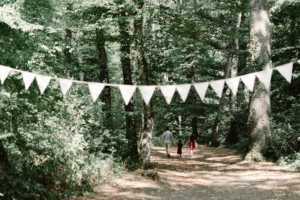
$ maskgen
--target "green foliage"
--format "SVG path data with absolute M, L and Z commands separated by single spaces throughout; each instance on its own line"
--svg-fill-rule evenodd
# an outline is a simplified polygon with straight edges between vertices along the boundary
M 103 114 L 99 109 L 104 104 L 99 101 L 92 103 L 87 87 L 79 85 L 73 85 L 66 97 L 62 97 L 59 86 L 56 81 L 51 81 L 44 95 L 40 96 L 36 82 L 26 92 L 22 83 L 22 77 L 18 74 L 10 74 L 1 89 L 1 120 L 0 125 L 1 133 L 0 137 L 9 161 L 9 169 L 1 174 L 1 180 L 0 193 L 7 199 L 60 199 L 81 194 L 85 191 L 91 191 L 93 185 L 105 183 L 124 172 L 123 165 L 119 158 L 123 155 L 126 140 L 122 129 L 103 129 Z M 65 45 L 65 29 L 67 25 L 72 26 L 73 22 L 66 16 L 65 10 L 58 1 L 48 1 L 20 1 L 13 6 L 14 2 L 10 1 L 4 6 L 11 8 L 19 18 L 13 18 L 21 25 L 17 28 L 5 19 L 0 19 L 1 32 L 0 36 L 1 64 L 21 69 L 51 76 L 80 78 L 81 73 L 85 74 L 85 79 L 92 81 L 99 81 L 95 68 L 96 59 L 92 60 L 91 57 L 96 57 L 94 45 L 95 34 L 92 28 L 78 32 L 72 47 Z M 115 66 L 119 57 L 114 54 L 119 44 L 108 44 L 110 54 L 108 62 Z M 122 112 L 116 112 L 116 127 L 122 127 Z M 80 52 L 85 58 L 81 60 L 77 58 Z M 70 60 L 69 65 L 64 64 L 66 60 Z M 114 102 L 123 102 L 119 98 Z M 43 26 L 43 30 L 36 29 Z M 115 92 L 115 97 L 120 95 Z M 119 76 L 115 76 L 116 81 Z
M 99 82 L 99 57 L 96 46 L 96 28 L 104 29 L 102 38 L 105 43 L 110 82 L 115 83 L 122 83 L 120 42 L 125 41 L 131 44 L 131 57 L 133 69 L 133 82 L 138 84 L 140 71 L 135 64 L 136 49 L 133 44 L 134 37 L 131 25 L 127 37 L 120 33 L 118 22 L 126 20 L 131 22 L 142 14 L 145 20 L 144 31 L 144 50 L 147 66 L 148 84 L 175 84 L 210 81 L 224 78 L 227 55 L 233 53 L 229 41 L 235 38 L 239 39 L 239 75 L 249 73 L 252 69 L 247 66 L 249 35 L 248 1 L 244 0 L 237 4 L 230 0 L 214 1 L 186 1 L 181 4 L 163 1 L 156 5 L 146 6 L 142 11 L 140 2 L 125 3 L 121 1 L 38 0 L 30 1 L 1 0 L 0 5 L 0 64 L 53 77 Z M 112 106 L 110 126 L 104 120 L 107 114 L 102 111 L 104 103 L 99 100 L 93 103 L 86 85 L 74 84 L 66 96 L 62 96 L 58 83 L 53 79 L 44 94 L 40 96 L 38 87 L 35 81 L 26 92 L 20 74 L 12 72 L 0 89 L 0 137 L 2 148 L 0 154 L 8 157 L 7 169 L 0 168 L 0 195 L 7 199 L 61 199 L 91 191 L 94 184 L 102 184 L 123 173 L 126 169 L 133 170 L 138 168 L 137 155 L 124 156 L 129 148 L 126 136 L 125 123 L 126 114 L 119 88 L 112 88 Z M 154 146 L 161 146 L 159 137 L 168 125 L 175 137 L 186 142 L 192 131 L 191 121 L 196 116 L 199 136 L 197 141 L 202 144 L 209 144 L 211 132 L 219 102 L 214 91 L 210 87 L 203 103 L 193 87 L 185 103 L 176 92 L 169 106 L 160 91 L 156 90 L 152 100 L 154 120 L 154 137 L 152 141 Z M 275 71 L 272 80 L 272 108 L 273 146 L 265 150 L 265 156 L 274 160 L 281 156 L 280 162 L 299 168 L 299 154 L 294 152 L 299 151 L 297 144 L 300 125 L 296 110 L 300 110 L 299 94 L 300 76 L 299 65 L 295 63 L 292 84 L 288 85 L 279 73 Z M 297 60 L 299 56 L 299 35 L 300 17 L 297 11 L 300 5 L 297 1 L 290 1 L 279 4 L 275 3 L 271 13 L 272 31 L 272 58 L 274 66 Z M 229 108 L 229 92 L 227 92 L 223 103 L 222 119 L 219 128 L 219 141 L 242 152 L 246 151 L 248 134 L 247 123 L 249 96 L 247 91 L 241 86 L 236 98 L 236 111 L 232 114 Z M 141 96 L 135 95 L 134 100 L 136 108 L 132 115 L 136 118 L 141 118 L 143 112 Z M 241 28 L 235 29 L 235 15 L 239 12 L 243 12 Z M 231 127 L 236 135 L 234 142 L 226 141 Z M 168 73 L 168 79 L 164 79 L 164 73 Z M 230 120 L 232 116 L 235 120 L 233 125 Z M 141 124 L 140 119 L 135 122 Z
M 115 160 L 111 156 L 116 150 L 118 146 L 124 142 L 121 137 L 111 137 L 107 131 L 96 130 L 94 126 L 99 127 L 95 121 L 99 116 L 99 112 L 95 112 L 91 103 L 90 97 L 84 97 L 78 98 L 78 91 L 75 87 L 64 100 L 57 91 L 57 85 L 53 85 L 51 96 L 47 96 L 42 97 L 37 94 L 37 87 L 33 88 L 27 92 L 22 89 L 18 92 L 13 93 L 10 97 L 1 95 L 2 103 L 1 111 L 2 115 L 1 128 L 2 133 L 9 133 L 7 127 L 12 127 L 13 137 L 7 137 L 2 140 L 10 162 L 12 172 L 3 175 L 2 179 L 5 180 L 15 177 L 15 181 L 0 188 L 8 188 L 0 191 L 8 198 L 13 197 L 19 199 L 31 199 L 35 196 L 39 195 L 52 199 L 54 198 L 59 199 L 74 195 L 78 195 L 87 190 L 92 190 L 91 185 L 98 183 L 103 183 L 110 180 L 110 177 L 121 172 L 121 168 L 120 161 Z M 18 84 L 18 80 L 12 81 L 15 76 L 7 80 L 6 86 L 13 84 L 15 88 Z M 56 103 L 50 104 L 52 98 L 56 98 Z M 29 186 L 20 184 L 28 182 Z M 89 122 L 92 126 L 85 126 Z M 84 111 L 90 114 L 87 116 Z M 30 189 L 25 189 L 31 185 Z M 106 146 L 109 142 L 110 146 Z
M 1 173 L 0 178 L 1 183 L 0 184 L 2 192 L 3 190 L 1 197 L 2 196 L 6 199 L 36 199 L 43 198 L 42 194 L 46 192 L 46 188 L 42 185 L 40 183 L 36 183 L 35 180 L 30 180 L 30 177 L 21 177 L 16 174 L 12 173 Z M 59 199 L 59 196 L 54 195 L 51 197 L 58 197 Z
M 277 162 L 279 165 L 284 166 L 288 166 L 288 167 L 293 169 L 300 170 L 300 154 L 299 152 L 295 152 L 295 153 L 280 157 L 278 161 Z
M 163 146 L 162 145 L 160 139 L 161 141 L 161 137 L 153 137 L 152 140 L 152 146 L 157 147 Z
M 300 150 L 298 145 L 299 129 L 299 118 L 297 115 L 300 108 L 299 95 L 299 90 L 298 86 L 300 82 L 299 71 L 299 64 L 295 62 L 293 72 L 292 83 L 288 84 L 284 78 L 277 72 L 274 72 L 272 79 L 272 110 L 273 116 L 272 120 L 273 130 L 273 156 L 281 157 L 279 163 L 285 163 L 296 168 L 298 156 L 296 152 Z M 299 13 L 293 11 L 300 6 L 299 2 L 291 1 L 285 1 L 281 4 L 275 4 L 275 6 L 271 13 L 272 31 L 272 43 L 273 53 L 272 58 L 274 65 L 279 65 L 299 59 L 299 49 L 298 45 L 300 38 L 296 30 L 300 28 Z

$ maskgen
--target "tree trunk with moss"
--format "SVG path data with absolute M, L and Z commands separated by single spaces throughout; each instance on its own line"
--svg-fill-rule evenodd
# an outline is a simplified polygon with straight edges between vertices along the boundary
M 122 18 L 120 18 L 118 22 L 119 24 L 121 40 L 121 63 L 122 67 L 124 84 L 127 85 L 131 85 L 133 84 L 132 79 L 132 74 L 130 54 L 130 49 L 131 41 L 129 32 L 130 24 L 126 19 Z M 126 153 L 125 151 L 125 156 L 126 160 L 131 162 L 131 164 L 134 163 L 138 163 L 138 157 L 139 159 L 138 153 L 137 138 L 137 133 L 136 126 L 134 118 L 134 109 L 133 98 L 131 98 L 131 99 L 127 105 L 125 105 L 126 117 L 126 139 L 128 140 L 127 151 Z
M 136 65 L 138 69 L 139 73 L 140 84 L 143 85 L 149 85 L 148 74 L 148 66 L 147 62 L 145 58 L 144 49 L 144 42 L 143 37 L 144 37 L 143 33 L 144 21 L 143 14 L 139 12 L 139 16 L 136 17 L 134 21 L 134 32 L 135 36 L 136 54 Z M 143 119 L 141 120 L 143 121 L 142 126 L 140 137 L 140 152 L 142 163 L 145 166 L 149 164 L 150 164 L 151 150 L 152 139 L 153 125 L 153 114 L 152 109 L 153 111 L 151 104 L 147 105 L 144 103 Z M 144 6 L 144 1 L 139 1 L 138 4 L 139 11 L 142 11 Z
M 264 159 L 263 154 L 263 150 L 269 146 L 272 143 L 270 118 L 271 112 L 270 99 L 270 95 L 269 88 L 267 88 L 260 82 L 257 80 L 251 97 L 248 122 L 249 126 L 249 137 L 248 152 L 244 160 L 263 161 Z M 270 53 L 271 55 L 270 38 L 270 32 L 269 28 L 270 24 L 269 17 L 269 10 L 268 6 L 269 2 L 268 0 L 251 0 L 250 3 L 251 12 L 250 17 L 250 49 L 252 57 L 251 58 L 251 66 L 253 67 L 253 71 L 259 71 L 269 69 L 271 68 Z

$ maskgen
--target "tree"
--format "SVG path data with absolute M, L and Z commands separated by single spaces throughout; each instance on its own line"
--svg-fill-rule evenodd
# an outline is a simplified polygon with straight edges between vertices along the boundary
M 133 85 L 132 79 L 131 60 L 130 56 L 131 52 L 131 45 L 132 41 L 129 32 L 130 24 L 126 16 L 127 12 L 131 12 L 131 5 L 126 4 L 123 9 L 120 9 L 120 18 L 119 16 L 118 21 L 120 32 L 121 40 L 120 42 L 121 62 L 123 74 L 123 80 L 125 85 Z M 138 154 L 137 137 L 137 131 L 135 122 L 133 98 L 132 97 L 127 106 L 125 103 L 126 121 L 126 137 L 128 141 L 127 148 L 125 155 L 125 160 L 127 160 L 127 168 L 135 168 L 134 164 L 138 163 L 138 158 L 139 158 Z
M 265 87 L 261 82 L 256 82 L 254 88 L 251 98 L 249 112 L 249 117 L 248 121 L 249 125 L 249 137 L 248 152 L 244 160 L 251 160 L 260 161 L 264 160 L 263 151 L 270 145 L 272 141 L 271 130 L 270 118 L 271 114 L 270 95 L 270 89 Z M 271 69 L 271 63 L 270 30 L 269 7 L 269 0 L 250 0 L 250 45 L 251 59 L 250 63 L 254 71 L 266 70 Z
M 276 161 L 281 156 L 297 154 L 300 149 L 298 140 L 299 134 L 299 127 L 300 127 L 298 115 L 299 105 L 299 86 L 300 82 L 299 69 L 299 63 L 295 61 L 299 59 L 300 48 L 299 43 L 300 37 L 296 30 L 300 28 L 300 13 L 296 11 L 300 8 L 300 2 L 292 0 L 286 1 L 276 1 L 270 13 L 272 23 L 271 27 L 272 41 L 271 39 L 272 53 L 272 62 L 274 66 L 285 64 L 290 62 L 294 62 L 293 67 L 292 83 L 287 83 L 285 79 L 276 71 L 273 73 L 272 80 L 272 124 L 273 136 L 272 147 L 266 156 L 268 158 Z
M 96 44 L 98 52 L 99 72 L 100 76 L 99 77 L 99 81 L 103 83 L 109 83 L 109 71 L 107 63 L 107 54 L 105 48 L 105 37 L 103 28 L 97 28 L 96 31 Z M 107 86 L 103 89 L 101 99 L 104 104 L 102 108 L 102 110 L 105 114 L 105 120 L 104 125 L 107 127 L 112 127 L 111 110 L 111 91 L 110 87 Z
M 143 15 L 144 7 L 144 1 L 136 1 L 138 11 L 137 15 L 134 20 L 134 34 L 135 38 L 136 56 L 136 63 L 137 69 L 139 73 L 139 84 L 144 85 L 149 85 L 149 76 L 148 78 L 149 70 L 149 66 L 146 60 L 144 50 L 144 19 Z M 153 109 L 151 104 L 147 105 L 143 102 L 143 106 L 142 125 L 140 143 L 141 156 L 142 164 L 145 166 L 150 164 L 151 148 L 154 122 L 153 119 Z

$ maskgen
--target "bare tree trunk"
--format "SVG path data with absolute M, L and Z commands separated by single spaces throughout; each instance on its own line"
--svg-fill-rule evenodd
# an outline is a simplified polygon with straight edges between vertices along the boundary
M 238 140 L 237 126 L 237 122 L 235 117 L 236 105 L 236 96 L 231 93 L 230 98 L 230 126 L 229 131 L 226 138 L 226 142 L 230 144 L 236 143 Z M 233 52 L 232 57 L 231 64 L 232 62 L 231 71 L 231 76 L 232 78 L 237 76 L 238 68 L 237 70 L 238 61 L 239 41 L 237 37 L 235 37 L 234 39 L 233 37 L 232 54 Z M 237 21 L 236 26 L 236 33 L 238 33 L 239 27 L 240 29 L 241 19 L 241 13 L 238 13 L 237 17 L 236 18 Z
M 6 152 L 1 140 L 0 141 L 0 173 L 1 173 L 9 168 L 10 166 L 7 154 L 6 153 Z
M 96 43 L 98 52 L 99 68 L 99 81 L 103 83 L 109 83 L 109 73 L 107 61 L 107 55 L 105 47 L 105 39 L 104 32 L 102 28 L 98 29 L 96 29 Z M 107 86 L 102 90 L 101 101 L 105 103 L 102 107 L 102 111 L 104 112 L 105 116 L 105 120 L 104 125 L 107 127 L 111 128 L 113 124 L 112 122 L 111 115 L 111 92 L 110 87 Z
M 66 46 L 64 50 L 65 62 L 66 67 L 65 70 L 65 74 L 67 78 L 70 78 L 71 75 L 70 75 L 72 63 L 72 55 L 70 51 L 72 44 L 72 39 L 73 33 L 71 29 L 67 28 L 65 30 L 65 38 Z M 73 5 L 72 3 L 68 3 L 67 6 L 67 11 L 72 11 L 73 9 Z
M 178 117 L 178 131 L 179 135 L 182 135 L 182 117 L 180 114 Z
M 214 124 L 212 130 L 210 146 L 216 147 L 219 145 L 218 136 L 218 131 L 221 118 L 221 114 L 223 109 L 223 103 L 225 96 L 227 88 L 225 84 L 220 100 L 219 98 L 219 103 L 217 113 Z M 230 53 L 227 58 L 227 64 L 224 77 L 225 79 L 229 77 L 230 72 L 232 65 L 231 67 L 232 62 L 231 64 L 232 55 Z
M 249 139 L 248 152 L 244 160 L 249 160 L 260 161 L 264 160 L 262 151 L 270 145 L 272 140 L 271 133 L 270 115 L 271 113 L 269 88 L 265 88 L 265 87 L 262 83 L 257 81 L 254 87 L 254 91 L 251 97 L 248 122 L 249 122 Z M 250 17 L 250 49 L 252 56 L 252 65 L 255 71 L 263 70 L 271 68 L 270 53 L 271 55 L 270 38 L 270 32 L 269 28 L 270 24 L 269 17 L 269 10 L 268 6 L 269 2 L 268 0 L 251 0 L 250 3 L 251 12 Z
M 66 31 L 65 38 L 66 44 L 66 48 L 64 49 L 65 63 L 66 67 L 65 70 L 65 74 L 67 78 L 70 78 L 71 75 L 70 74 L 72 58 L 72 54 L 70 52 L 71 47 L 72 43 L 72 30 L 67 28 Z
M 238 55 L 239 45 L 237 35 L 238 30 L 240 26 L 241 20 L 241 13 L 238 13 L 237 15 L 233 17 L 234 22 L 235 26 L 232 27 L 233 32 L 237 34 L 234 37 L 230 39 L 229 45 L 230 49 L 229 53 L 227 57 L 227 66 L 225 72 L 225 79 L 231 77 L 236 77 L 237 75 Z M 211 146 L 217 146 L 219 145 L 218 138 L 218 131 L 219 125 L 221 118 L 221 113 L 223 109 L 223 103 L 225 95 L 226 89 L 226 87 L 225 87 L 219 102 L 217 116 L 216 116 L 212 131 L 211 140 Z M 231 95 L 231 103 L 230 108 L 231 106 L 231 111 L 232 113 L 235 109 L 235 99 L 234 95 Z M 231 118 L 233 118 L 233 115 L 231 115 Z M 232 130 L 230 126 L 230 131 Z M 233 125 L 232 122 L 230 125 Z
M 197 121 L 197 117 L 194 116 L 192 119 L 192 136 L 193 134 L 196 140 L 197 140 L 198 136 L 199 136 L 198 132 Z
M 142 137 L 140 138 L 141 144 L 140 142 L 141 155 L 142 163 L 144 166 L 150 163 L 151 151 L 152 138 L 153 128 L 153 123 L 154 125 L 153 119 L 152 104 L 146 105 L 144 102 L 143 121 L 142 128 L 140 136 Z M 134 24 L 136 52 L 136 57 L 137 67 L 139 72 L 140 78 L 140 83 L 143 85 L 147 85 L 149 84 L 148 75 L 148 65 L 146 61 L 144 52 L 143 31 L 144 24 L 143 22 L 144 20 L 142 14 L 134 20 Z M 144 2 L 140 2 L 139 6 L 138 4 L 140 10 L 142 10 L 144 5 Z
M 122 19 L 119 19 L 120 34 L 122 38 L 121 41 L 121 62 L 123 74 L 124 84 L 128 85 L 132 85 L 132 72 L 131 67 L 130 50 L 130 46 L 131 40 L 130 42 L 129 27 L 129 22 L 121 18 Z M 134 110 L 133 97 L 128 104 L 129 105 L 125 105 L 126 117 L 126 137 L 128 141 L 128 143 L 126 155 L 127 159 L 138 162 L 138 152 L 137 139 L 136 126 L 134 120 L 134 116 L 133 114 Z

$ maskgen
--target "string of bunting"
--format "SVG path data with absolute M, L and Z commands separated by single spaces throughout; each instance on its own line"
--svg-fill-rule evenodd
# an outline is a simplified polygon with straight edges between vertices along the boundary
M 11 71 L 18 72 L 22 74 L 25 90 L 28 90 L 32 82 L 36 79 L 39 89 L 42 95 L 52 79 L 58 80 L 62 94 L 66 95 L 73 83 L 87 84 L 93 101 L 94 103 L 98 98 L 105 86 L 109 86 L 118 87 L 120 91 L 125 104 L 127 105 L 132 97 L 137 88 L 138 88 L 146 105 L 148 105 L 156 88 L 159 88 L 165 98 L 167 103 L 170 104 L 176 89 L 184 103 L 185 102 L 189 93 L 191 86 L 193 86 L 197 92 L 201 100 L 204 101 L 207 89 L 210 85 L 220 99 L 225 83 L 229 87 L 233 94 L 236 95 L 240 81 L 242 81 L 248 89 L 252 92 L 256 78 L 257 77 L 262 84 L 267 88 L 269 88 L 273 70 L 276 69 L 290 84 L 292 78 L 293 62 L 292 62 L 278 66 L 274 68 L 262 71 L 252 73 L 232 78 L 199 83 L 184 84 L 176 85 L 129 85 L 119 84 L 103 83 L 79 81 L 75 80 L 58 78 L 37 74 L 0 65 L 0 78 L 2 85 Z M 296 61 L 300 64 L 300 60 Z

